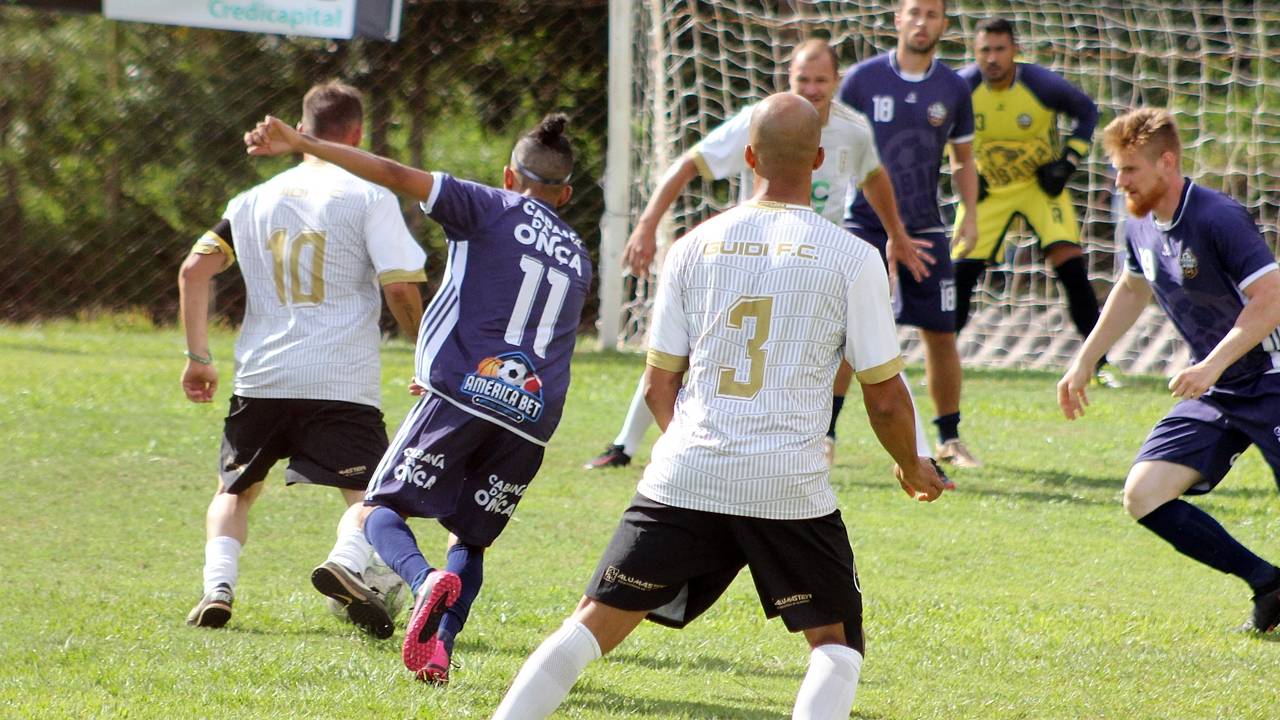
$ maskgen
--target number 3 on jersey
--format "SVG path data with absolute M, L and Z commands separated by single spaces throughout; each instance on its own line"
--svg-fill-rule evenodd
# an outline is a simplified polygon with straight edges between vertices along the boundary
M 524 274 L 516 301 L 503 338 L 507 343 L 516 346 L 521 344 L 544 273 L 551 288 L 537 327 L 532 350 L 539 357 L 544 359 L 570 284 L 570 278 L 566 273 L 554 268 L 546 268 L 540 260 L 527 255 L 522 255 L 519 265 Z
M 738 368 L 720 366 L 717 395 L 751 400 L 763 387 L 767 352 L 763 347 L 769 337 L 773 301 L 773 297 L 741 297 L 730 309 L 726 324 L 729 328 L 745 330 L 745 321 L 749 318 L 754 319 L 753 327 L 746 343 L 746 354 L 748 363 L 747 382 L 737 382 Z

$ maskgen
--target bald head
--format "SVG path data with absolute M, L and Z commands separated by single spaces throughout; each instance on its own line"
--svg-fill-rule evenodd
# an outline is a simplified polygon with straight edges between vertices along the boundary
M 754 168 L 757 175 L 775 182 L 796 181 L 802 176 L 807 187 L 820 147 L 822 125 L 817 111 L 809 101 L 794 93 L 778 93 L 769 97 L 757 106 L 752 113 L 748 140 L 755 160 Z

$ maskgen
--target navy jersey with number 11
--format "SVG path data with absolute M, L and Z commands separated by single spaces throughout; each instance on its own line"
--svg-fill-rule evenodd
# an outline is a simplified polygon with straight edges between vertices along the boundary
M 592 265 L 579 237 L 545 202 L 512 192 L 461 180 L 436 172 L 430 197 L 421 205 L 424 212 L 443 227 L 449 242 L 449 256 L 442 285 L 424 313 L 414 362 L 418 381 L 467 412 L 496 423 L 533 442 L 545 445 L 559 421 L 570 380 L 570 363 L 582 308 L 591 282 Z

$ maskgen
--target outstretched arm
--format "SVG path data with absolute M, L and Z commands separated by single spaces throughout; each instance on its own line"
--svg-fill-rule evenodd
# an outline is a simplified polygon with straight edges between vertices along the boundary
M 1067 419 L 1072 420 L 1083 415 L 1088 404 L 1086 388 L 1098 362 L 1112 345 L 1135 323 L 1151 299 L 1152 291 L 1140 275 L 1126 271 L 1112 289 L 1105 303 L 1097 323 L 1077 353 L 1071 365 L 1057 385 L 1059 405 Z
M 305 153 L 334 164 L 364 179 L 387 188 L 398 194 L 420 202 L 430 197 L 434 179 L 429 172 L 409 167 L 395 161 L 343 144 L 320 139 L 296 130 L 277 118 L 268 116 L 244 136 L 248 154 L 255 156 L 272 156 L 289 153 Z
M 656 252 L 656 231 L 662 218 L 683 189 L 699 172 L 693 155 L 687 154 L 663 176 L 642 213 L 624 248 L 621 262 L 637 277 L 648 277 L 650 265 Z

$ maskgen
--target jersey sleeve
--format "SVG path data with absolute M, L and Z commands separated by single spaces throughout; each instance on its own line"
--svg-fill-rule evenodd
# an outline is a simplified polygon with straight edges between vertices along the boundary
M 229 203 L 220 220 L 216 225 L 204 233 L 195 243 L 191 249 L 191 253 L 203 255 L 212 255 L 221 253 L 225 257 L 221 270 L 229 269 L 235 262 L 234 241 L 232 230 L 232 221 L 235 211 L 239 207 L 241 198 L 238 196 Z
M 849 108 L 855 116 L 857 131 L 856 143 L 853 143 L 854 165 L 852 178 L 855 185 L 860 186 L 865 179 L 882 167 L 881 160 L 877 150 L 873 130 L 869 119 L 859 111 Z
M 1136 251 L 1129 237 L 1129 233 L 1126 232 L 1123 246 L 1124 254 L 1124 266 L 1127 272 L 1143 276 L 1143 270 L 1138 260 Z
M 847 291 L 847 321 L 844 355 L 852 367 L 859 382 L 863 384 L 875 384 L 885 381 L 901 372 L 905 364 L 901 356 L 891 303 L 887 273 L 883 265 L 872 258 L 863 262 L 857 273 L 850 281 Z
M 972 143 L 975 133 L 975 125 L 972 101 L 972 95 L 967 84 L 957 76 L 956 87 L 957 87 L 956 120 L 948 137 L 948 141 L 953 144 Z
M 842 80 L 837 94 L 838 100 L 849 107 L 862 112 L 863 108 L 858 104 L 858 94 L 856 91 L 857 79 L 860 69 L 858 65 L 849 70 Z
M 1072 119 L 1074 127 L 1065 146 L 1083 157 L 1088 154 L 1099 116 L 1097 106 L 1089 96 L 1056 73 L 1037 65 L 1024 65 L 1022 75 L 1022 79 L 1027 88 L 1047 107 Z
M 477 183 L 459 180 L 446 173 L 434 172 L 432 187 L 429 197 L 421 203 L 420 207 L 427 216 L 441 225 L 450 239 L 473 239 L 477 230 L 484 226 L 489 219 L 496 217 L 505 206 L 500 191 Z
M 409 232 L 394 196 L 389 192 L 377 187 L 366 215 L 364 228 L 366 248 L 381 285 L 399 282 L 425 282 L 425 253 Z
M 707 180 L 726 179 L 746 170 L 744 152 L 749 140 L 749 131 L 751 114 L 754 106 L 748 106 L 707 134 L 690 152 L 700 174 Z
M 1222 268 L 1241 291 L 1262 275 L 1277 268 L 1277 263 L 1252 218 L 1242 206 L 1232 203 L 1232 207 L 1220 213 L 1214 213 L 1208 227 Z
M 696 244 L 687 240 L 674 245 L 665 262 L 658 287 L 648 345 L 646 365 L 671 372 L 684 372 L 689 366 L 690 343 L 688 322 L 683 302 L 683 286 L 681 269 L 684 264 L 679 258 L 683 257 L 685 247 Z

